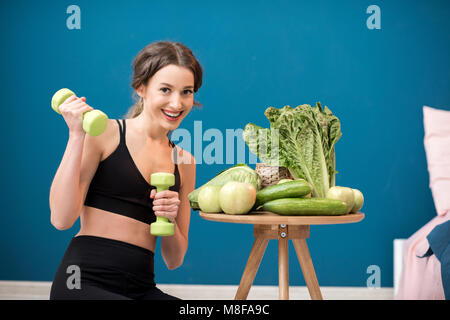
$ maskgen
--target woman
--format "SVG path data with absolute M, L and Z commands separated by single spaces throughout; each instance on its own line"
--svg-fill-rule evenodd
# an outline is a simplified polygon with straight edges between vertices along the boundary
M 82 128 L 82 113 L 94 109 L 86 103 L 86 98 L 73 96 L 65 101 L 59 108 L 69 128 L 69 139 L 63 158 L 53 180 L 50 192 L 51 223 L 59 230 L 69 229 L 80 216 L 80 230 L 70 243 L 55 276 L 51 290 L 50 299 L 177 299 L 155 288 L 153 261 L 157 238 L 151 235 L 149 225 L 159 216 L 165 217 L 175 224 L 175 235 L 161 237 L 161 254 L 168 268 L 173 269 L 181 266 L 187 249 L 190 214 L 190 207 L 187 195 L 195 188 L 195 164 L 194 157 L 171 142 L 168 136 L 172 130 L 176 129 L 195 104 L 193 94 L 200 88 L 202 81 L 202 68 L 189 49 L 180 43 L 166 42 L 156 42 L 147 46 L 138 54 L 133 62 L 134 75 L 132 87 L 140 98 L 122 120 L 108 120 L 108 126 L 104 133 L 96 137 L 86 135 Z M 175 173 L 175 185 L 168 190 L 156 193 L 155 187 L 150 185 L 150 175 L 155 172 Z

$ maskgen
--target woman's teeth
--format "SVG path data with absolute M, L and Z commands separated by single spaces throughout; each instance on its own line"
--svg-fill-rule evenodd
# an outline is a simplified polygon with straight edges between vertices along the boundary
M 177 113 L 167 112 L 169 111 L 162 110 L 163 113 L 167 116 L 171 118 L 176 118 L 180 116 L 182 112 L 182 111 Z

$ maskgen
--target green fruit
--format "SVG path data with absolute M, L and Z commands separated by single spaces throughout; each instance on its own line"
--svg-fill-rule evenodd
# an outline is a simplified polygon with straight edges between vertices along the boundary
M 252 184 L 243 182 L 229 181 L 222 187 L 219 193 L 219 198 L 220 206 L 223 211 L 228 214 L 244 214 L 248 213 L 255 203 L 256 199 L 256 189 Z
M 296 180 L 290 180 L 286 182 L 279 184 L 272 185 L 264 188 L 257 192 L 256 197 L 256 205 L 257 207 L 269 201 L 282 198 L 297 198 L 305 196 L 311 192 L 311 186 L 307 181 L 302 179 Z
M 293 181 L 293 179 L 283 179 L 279 180 L 277 184 L 280 184 Z
M 199 210 L 198 199 L 198 195 L 201 189 L 208 185 L 212 185 L 221 186 L 225 185 L 227 182 L 232 181 L 244 182 L 252 184 L 258 191 L 261 187 L 261 179 L 258 174 L 251 168 L 245 164 L 238 164 L 220 172 L 212 179 L 195 190 L 188 194 L 190 205 L 193 210 Z
M 208 213 L 221 212 L 222 212 L 222 210 L 220 206 L 219 195 L 220 191 L 222 187 L 221 186 L 217 186 L 209 185 L 211 186 L 206 186 L 200 190 L 199 194 L 198 195 L 198 203 L 201 211 Z
M 342 215 L 346 214 L 347 208 L 345 202 L 339 200 L 322 198 L 312 198 L 308 199 L 304 198 L 283 198 L 274 200 L 264 203 L 263 210 L 273 212 L 282 215 Z
M 364 197 L 361 191 L 357 189 L 352 189 L 352 190 L 354 194 L 354 205 L 351 211 L 352 212 L 358 212 L 362 207 L 364 203 Z
M 350 213 L 354 205 L 354 196 L 353 192 L 351 188 L 338 186 L 334 186 L 329 189 L 327 193 L 326 198 L 340 200 L 345 202 L 347 207 L 347 212 L 345 213 Z

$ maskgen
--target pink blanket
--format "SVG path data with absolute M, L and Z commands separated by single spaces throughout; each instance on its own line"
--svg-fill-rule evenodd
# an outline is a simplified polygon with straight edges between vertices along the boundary
M 423 256 L 427 251 L 429 247 L 428 241 L 425 237 L 432 231 L 434 227 L 449 220 L 450 214 L 449 213 L 435 217 L 403 243 L 403 267 L 399 282 L 398 292 L 394 299 L 423 300 L 438 300 L 445 299 L 444 291 L 442 283 L 441 270 L 441 266 L 434 254 L 428 257 L 420 258 L 417 256 Z
M 404 242 L 403 249 L 403 266 L 398 288 L 398 292 L 395 299 L 445 299 L 444 289 L 442 283 L 441 266 L 440 262 L 434 254 L 428 257 L 420 258 L 417 256 L 423 256 L 427 251 L 429 247 L 427 236 L 436 226 L 449 220 L 450 214 L 450 111 L 424 106 L 423 109 L 425 137 L 424 135 L 424 143 L 427 160 L 427 166 L 430 178 L 430 185 L 437 214 L 437 216 L 420 229 Z

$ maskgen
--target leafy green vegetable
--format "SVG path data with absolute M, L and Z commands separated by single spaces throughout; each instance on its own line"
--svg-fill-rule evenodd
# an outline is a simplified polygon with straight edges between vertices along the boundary
M 257 173 L 251 168 L 245 164 L 238 164 L 218 173 L 215 177 L 200 187 L 196 189 L 189 193 L 188 198 L 190 202 L 190 205 L 193 210 L 199 210 L 200 208 L 198 202 L 198 196 L 200 192 L 204 187 L 209 186 L 222 186 L 231 181 L 244 182 L 249 183 L 253 185 L 257 191 L 261 189 L 261 179 Z
M 281 166 L 287 167 L 294 179 L 304 178 L 311 184 L 313 197 L 325 198 L 328 189 L 335 185 L 335 151 L 334 146 L 341 136 L 340 121 L 326 106 L 324 110 L 319 102 L 315 107 L 305 104 L 292 109 L 289 105 L 279 109 L 272 107 L 266 108 L 265 115 L 270 122 L 270 128 L 263 128 L 251 123 L 247 124 L 243 132 L 243 138 L 251 151 L 259 157 L 261 161 L 268 165 Z

